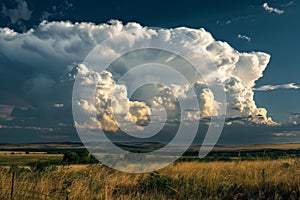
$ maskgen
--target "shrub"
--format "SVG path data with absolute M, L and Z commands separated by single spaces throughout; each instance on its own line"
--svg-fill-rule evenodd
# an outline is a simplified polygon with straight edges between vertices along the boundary
M 143 192 L 154 192 L 165 193 L 170 195 L 175 194 L 176 190 L 173 186 L 174 181 L 173 180 L 171 177 L 163 176 L 160 175 L 159 172 L 155 171 L 155 172 L 149 174 L 146 178 L 139 180 L 138 185 L 139 190 Z
M 28 163 L 29 167 L 30 166 L 31 171 L 36 172 L 40 172 L 44 171 L 47 167 L 51 165 L 51 164 L 47 162 L 42 162 L 39 161 L 35 162 Z

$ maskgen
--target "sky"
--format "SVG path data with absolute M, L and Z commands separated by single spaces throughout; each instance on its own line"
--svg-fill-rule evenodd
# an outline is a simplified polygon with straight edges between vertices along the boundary
M 118 128 L 123 124 L 112 119 L 111 113 L 107 114 L 107 110 L 113 110 L 123 116 L 125 129 L 129 127 L 128 122 L 143 125 L 149 123 L 149 115 L 156 110 L 150 108 L 161 103 L 167 110 L 168 118 L 167 124 L 153 140 L 166 141 L 178 128 L 178 104 L 176 97 L 188 102 L 189 91 L 181 81 L 169 86 L 149 85 L 135 92 L 130 99 L 127 95 L 132 85 L 141 80 L 136 77 L 129 77 L 126 87 L 116 82 L 125 73 L 121 70 L 129 71 L 131 65 L 155 59 L 163 64 L 172 56 L 165 52 L 136 52 L 114 62 L 108 72 L 92 70 L 82 63 L 97 45 L 106 39 L 115 37 L 120 33 L 124 33 L 125 41 L 131 38 L 123 32 L 142 28 L 142 38 L 131 40 L 142 43 L 154 37 L 149 27 L 153 27 L 162 41 L 171 41 L 165 35 L 187 34 L 197 41 L 195 47 L 204 49 L 218 68 L 221 78 L 217 81 L 225 87 L 227 99 L 227 111 L 224 129 L 219 140 L 219 144 L 233 144 L 299 142 L 300 138 L 300 82 L 299 78 L 300 26 L 300 6 L 298 0 L 288 1 L 249 1 L 228 0 L 224 1 L 151 1 L 147 2 L 137 1 L 66 1 L 46 0 L 42 2 L 35 0 L 0 0 L 0 143 L 17 143 L 47 141 L 79 141 L 74 124 L 72 109 L 72 94 L 75 78 L 78 73 L 84 79 L 96 84 L 100 83 L 111 89 L 96 93 L 97 106 L 91 108 L 88 99 L 80 99 L 74 103 L 83 112 L 97 112 L 98 122 L 97 127 L 105 130 L 117 141 L 128 137 L 123 135 L 125 131 Z M 203 137 L 202 133 L 206 126 L 205 119 L 220 115 L 220 103 L 213 92 L 198 79 L 193 80 L 188 64 L 179 58 L 170 60 L 175 69 L 179 69 L 192 83 L 194 90 L 201 105 L 198 116 L 194 116 L 195 112 L 185 112 L 181 120 L 189 125 L 200 121 L 201 125 L 198 131 L 198 142 Z M 139 77 L 162 75 L 160 79 L 168 79 L 174 77 L 158 66 L 148 66 L 148 69 L 137 72 Z M 116 99 L 116 105 L 108 106 L 106 96 L 112 96 Z M 143 126 L 139 126 L 137 132 L 144 130 Z M 199 59 L 205 59 L 204 55 L 197 55 Z M 116 45 L 127 45 L 122 41 Z M 157 68 L 161 73 L 155 74 Z M 187 39 L 186 44 L 192 44 Z M 116 110 L 119 104 L 120 111 Z

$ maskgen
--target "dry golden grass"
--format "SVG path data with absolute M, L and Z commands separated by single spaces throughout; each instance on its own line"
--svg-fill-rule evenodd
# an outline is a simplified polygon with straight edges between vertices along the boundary
M 281 199 L 300 199 L 300 159 L 285 159 L 283 160 L 255 161 L 227 162 L 193 162 L 175 163 L 155 173 L 139 174 L 130 174 L 117 171 L 101 165 L 83 165 L 63 167 L 59 167 L 51 166 L 44 171 L 34 172 L 25 169 L 21 170 L 16 170 L 14 195 L 14 199 L 20 200 L 27 199 L 67 199 L 82 200 L 105 199 L 182 199 Z M 0 199 L 9 199 L 9 195 L 11 190 L 11 182 L 12 172 L 4 168 L 0 168 Z

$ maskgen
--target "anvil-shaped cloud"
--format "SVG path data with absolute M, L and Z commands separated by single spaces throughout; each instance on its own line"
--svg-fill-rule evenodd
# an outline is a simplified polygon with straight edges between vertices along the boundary
M 162 104 L 170 110 L 176 110 L 178 95 L 184 96 L 188 90 L 185 85 L 173 85 L 156 88 L 156 94 L 148 101 L 144 102 L 128 99 L 125 87 L 114 82 L 114 72 L 105 71 L 97 72 L 90 71 L 80 64 L 95 46 L 106 39 L 122 33 L 128 30 L 138 29 L 142 30 L 139 40 L 144 37 L 150 37 L 158 35 L 167 41 L 173 39 L 169 36 L 176 32 L 183 32 L 194 40 L 190 47 L 194 49 L 198 47 L 204 49 L 216 66 L 219 74 L 218 83 L 224 85 L 227 101 L 227 117 L 231 119 L 244 119 L 242 120 L 230 120 L 230 124 L 235 123 L 277 125 L 267 115 L 267 111 L 263 108 L 258 108 L 255 103 L 253 89 L 257 80 L 262 77 L 270 58 L 268 54 L 260 52 L 241 53 L 231 47 L 228 43 L 215 40 L 210 33 L 203 29 L 194 29 L 183 27 L 172 29 L 162 29 L 154 30 L 150 28 L 144 27 L 137 23 L 129 23 L 124 25 L 119 21 L 114 20 L 104 24 L 60 22 L 42 22 L 39 26 L 24 33 L 18 33 L 8 28 L 0 28 L 0 40 L 1 52 L 0 56 L 1 68 L 0 67 L 1 77 L 6 84 L 0 86 L 0 90 L 3 96 L 0 100 L 0 104 L 15 106 L 30 106 L 46 113 L 53 109 L 53 105 L 60 104 L 64 105 L 62 109 L 70 108 L 72 87 L 75 76 L 78 72 L 87 75 L 87 82 L 92 76 L 94 83 L 101 83 L 103 88 L 110 88 L 97 94 L 97 104 L 95 108 L 98 113 L 99 124 L 101 128 L 115 131 L 118 124 L 111 115 L 110 110 L 124 114 L 125 119 L 138 124 L 146 123 L 151 112 L 150 107 L 157 104 Z M 200 101 L 200 113 L 191 112 L 183 119 L 188 120 L 197 120 L 218 115 L 218 100 L 214 98 L 214 94 L 205 85 L 202 80 L 195 80 L 193 88 Z M 107 104 L 107 96 L 117 98 L 118 106 L 112 107 Z M 81 101 L 78 105 L 90 112 L 95 112 L 87 102 Z M 10 101 L 12 95 L 19 99 L 19 103 Z M 171 57 L 164 62 L 170 62 L 173 58 Z

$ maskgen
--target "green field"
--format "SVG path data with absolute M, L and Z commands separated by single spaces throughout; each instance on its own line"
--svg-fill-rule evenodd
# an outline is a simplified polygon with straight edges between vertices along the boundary
M 25 166 L 29 163 L 38 162 L 59 162 L 62 160 L 63 156 L 63 154 L 48 154 L 45 152 L 37 152 L 26 154 L 26 152 L 17 152 L 1 151 L 0 154 L 0 166 L 7 166 L 14 165 Z

